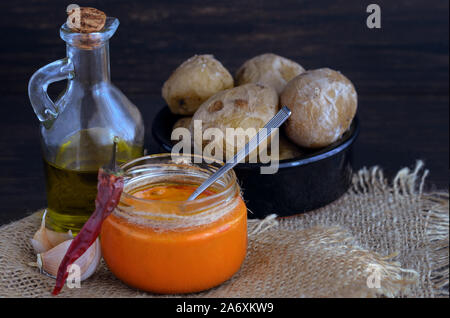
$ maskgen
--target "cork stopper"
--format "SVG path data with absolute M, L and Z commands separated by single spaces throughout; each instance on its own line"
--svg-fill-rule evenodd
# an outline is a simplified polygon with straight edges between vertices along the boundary
M 68 17 L 67 22 L 70 28 L 73 32 L 84 33 L 89 33 L 98 32 L 102 30 L 105 24 L 106 20 L 106 14 L 98 9 L 90 7 L 74 7 L 67 10 Z
M 115 18 L 107 17 L 105 13 L 95 8 L 89 7 L 80 7 L 76 5 L 69 5 L 66 11 L 67 11 L 68 17 L 66 22 L 61 28 L 60 33 L 62 38 L 68 43 L 81 49 L 90 50 L 102 46 L 114 33 L 118 27 L 119 21 Z

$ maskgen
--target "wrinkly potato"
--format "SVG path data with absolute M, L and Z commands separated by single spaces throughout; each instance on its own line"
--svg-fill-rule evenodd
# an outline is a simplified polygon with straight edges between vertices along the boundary
M 202 103 L 217 92 L 233 87 L 233 79 L 231 75 L 223 65 L 211 55 L 195 55 L 184 62 L 176 69 L 162 87 L 162 95 L 171 110 L 174 114 L 187 115 L 192 115 Z
M 266 155 L 269 156 L 273 160 L 278 160 L 278 161 L 282 160 L 298 158 L 302 156 L 303 154 L 302 150 L 298 146 L 293 143 L 280 132 L 278 139 L 278 152 L 275 148 L 274 141 L 273 139 L 271 143 L 266 152 Z M 262 159 L 259 156 L 261 162 L 266 162 L 267 158 Z M 275 138 L 275 134 L 271 136 Z
M 174 131 L 174 130 L 178 128 L 184 128 L 188 130 L 189 130 L 190 124 L 192 119 L 191 115 L 190 117 L 183 117 L 177 120 L 173 126 L 172 129 L 172 135 Z M 176 144 L 181 140 L 176 138 L 181 138 L 177 135 L 180 133 L 178 132 L 177 132 L 178 134 L 175 134 L 173 138 L 175 138 L 176 139 L 171 140 L 173 144 Z
M 302 151 L 298 148 L 298 146 L 293 143 L 283 136 L 279 136 L 279 153 L 278 160 L 283 160 L 297 158 L 301 156 L 302 155 Z
M 317 148 L 326 146 L 338 140 L 348 129 L 355 115 L 357 108 L 357 94 L 352 82 L 339 72 L 326 68 L 308 71 L 297 76 L 288 83 L 280 96 L 281 104 L 287 106 L 291 109 L 292 113 L 290 117 L 285 124 L 285 131 L 290 140 L 300 146 L 312 148 Z
M 183 117 L 177 120 L 174 125 L 172 129 L 173 130 L 177 129 L 175 128 L 180 128 L 180 127 L 189 129 L 189 128 L 192 118 L 191 116 L 187 117 Z
M 305 71 L 303 67 L 297 63 L 286 58 L 270 53 L 265 54 L 259 55 L 247 61 L 240 67 L 236 73 L 236 79 L 237 85 L 242 85 L 248 83 L 259 83 L 273 87 L 279 95 L 281 93 L 285 86 L 291 79 Z
M 275 90 L 268 86 L 250 83 L 217 93 L 201 105 L 194 115 L 191 122 L 190 128 L 194 137 L 194 144 L 200 149 L 204 149 L 217 158 L 224 160 L 231 158 L 239 150 L 276 114 L 278 107 L 278 96 Z M 223 134 L 223 138 L 213 138 L 209 136 L 204 140 L 195 135 L 194 125 L 197 120 L 201 120 L 202 128 L 201 132 L 203 133 L 209 128 L 216 128 Z M 235 138 L 227 133 L 226 128 L 242 128 L 244 132 L 248 132 L 248 138 Z M 253 131 L 247 131 L 248 128 L 254 128 Z M 253 157 L 257 152 L 257 149 L 252 154 Z M 209 151 L 212 149 L 216 151 Z

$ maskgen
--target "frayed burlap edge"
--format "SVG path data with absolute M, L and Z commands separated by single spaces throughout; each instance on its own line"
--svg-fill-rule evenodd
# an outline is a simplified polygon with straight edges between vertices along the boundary
M 449 193 L 444 191 L 429 193 L 423 193 L 425 180 L 430 171 L 424 168 L 424 161 L 418 160 L 413 171 L 406 167 L 400 170 L 394 178 L 392 188 L 387 183 L 382 170 L 377 166 L 370 169 L 364 168 L 359 171 L 354 177 L 353 184 L 355 193 L 363 193 L 367 191 L 393 191 L 396 198 L 412 197 L 415 195 L 421 200 L 422 204 L 420 211 L 425 220 L 425 232 L 427 236 L 427 241 L 426 256 L 431 266 L 425 278 L 430 281 L 433 287 L 433 297 L 449 297 Z
M 393 191 L 396 198 L 404 199 L 406 197 L 419 199 L 422 204 L 420 209 L 421 217 L 425 219 L 425 233 L 428 239 L 423 243 L 427 245 L 423 250 L 430 265 L 430 269 L 422 279 L 429 281 L 432 286 L 432 297 L 449 297 L 449 194 L 448 190 L 429 193 L 423 193 L 426 178 L 429 174 L 429 170 L 424 168 L 424 161 L 418 160 L 413 171 L 407 167 L 400 170 L 395 177 L 391 189 L 388 184 L 381 169 L 377 166 L 370 169 L 364 168 L 354 175 L 353 183 L 354 185 L 353 190 L 357 193 L 380 190 L 383 191 Z
M 435 194 L 423 195 L 427 197 L 426 201 L 430 206 L 425 209 L 424 212 L 427 224 L 426 233 L 429 239 L 428 258 L 432 267 L 428 274 L 428 279 L 433 283 L 433 292 L 435 297 L 449 297 L 449 238 L 448 234 L 449 228 L 449 193 L 433 193 Z

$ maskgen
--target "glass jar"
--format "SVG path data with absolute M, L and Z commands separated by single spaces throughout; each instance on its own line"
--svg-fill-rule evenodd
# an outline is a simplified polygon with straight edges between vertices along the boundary
M 209 188 L 213 194 L 193 201 L 167 201 L 143 199 L 132 195 L 138 191 L 164 185 L 199 185 L 222 165 L 216 162 L 210 164 L 193 162 L 196 156 L 161 154 L 139 158 L 124 165 L 125 175 L 125 186 L 119 205 L 115 210 L 103 223 L 101 233 L 101 242 L 103 256 L 109 268 L 117 277 L 130 286 L 143 290 L 156 293 L 188 293 L 209 289 L 225 281 L 238 271 L 245 257 L 247 245 L 247 210 L 241 196 L 234 172 L 230 171 Z
M 95 203 L 98 168 L 110 161 L 113 141 L 117 140 L 117 161 L 123 163 L 143 155 L 144 127 L 140 112 L 117 87 L 112 84 L 110 78 L 109 40 L 118 28 L 119 20 L 108 16 L 104 27 L 100 32 L 90 33 L 74 33 L 65 22 L 60 29 L 60 36 L 66 43 L 67 57 L 49 64 L 38 70 L 30 79 L 28 90 L 30 101 L 40 122 L 40 134 L 43 153 L 48 205 L 46 225 L 53 230 L 78 232 L 94 210 Z M 67 78 L 67 88 L 54 103 L 47 94 L 47 85 Z

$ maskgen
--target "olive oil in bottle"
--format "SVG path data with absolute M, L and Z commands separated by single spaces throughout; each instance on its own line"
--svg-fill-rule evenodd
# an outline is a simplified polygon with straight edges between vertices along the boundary
M 48 206 L 46 224 L 52 230 L 63 232 L 70 230 L 76 235 L 95 209 L 95 200 L 97 192 L 97 181 L 98 169 L 111 159 L 112 143 L 101 143 L 102 139 L 105 139 L 101 131 L 96 131 L 92 129 L 87 129 L 79 132 L 64 143 L 57 152 L 55 163 L 50 162 L 44 158 L 44 168 L 46 179 L 46 185 Z M 129 145 L 120 138 L 117 145 L 117 163 L 121 164 L 138 157 L 142 156 L 142 147 Z

